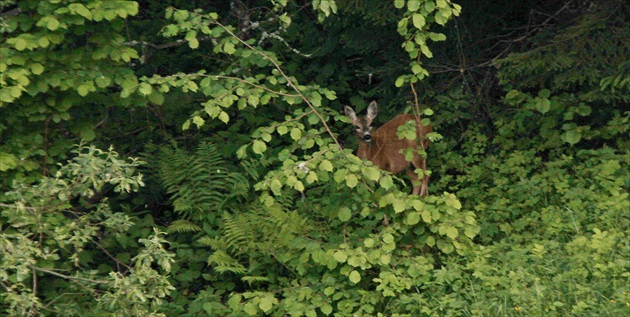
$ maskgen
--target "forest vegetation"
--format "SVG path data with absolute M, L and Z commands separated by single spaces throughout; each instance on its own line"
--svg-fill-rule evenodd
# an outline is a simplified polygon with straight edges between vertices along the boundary
M 465 0 L 239 0 L 214 1 L 0 0 L 0 316 L 629 316 L 630 310 L 630 7 L 626 0 L 475 1 Z M 410 181 L 404 173 L 393 175 L 354 155 L 358 144 L 344 106 L 363 114 L 372 101 L 379 103 L 375 128 L 401 113 L 420 115 L 424 124 L 432 126 L 428 149 L 404 149 L 407 158 L 417 153 L 425 157 L 430 178 L 428 196 L 412 195 Z M 415 139 L 414 126 L 404 125 L 397 131 L 400 138 Z

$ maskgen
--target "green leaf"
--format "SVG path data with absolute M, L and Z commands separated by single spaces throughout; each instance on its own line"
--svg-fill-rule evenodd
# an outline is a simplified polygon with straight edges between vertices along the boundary
M 196 38 L 190 38 L 192 39 L 188 40 L 188 44 L 191 49 L 195 49 L 199 47 L 199 40 Z
M 279 135 L 283 135 L 287 133 L 288 132 L 288 128 L 286 126 L 282 125 L 280 126 L 278 126 L 277 131 Z
M 21 38 L 16 38 L 14 44 L 16 50 L 20 51 L 24 50 L 27 46 L 27 41 Z
M 78 85 L 77 90 L 78 94 L 84 97 L 85 96 L 89 93 L 90 87 L 88 84 L 83 84 L 79 86 Z
M 551 105 L 551 103 L 549 99 L 538 99 L 536 103 L 536 109 L 543 114 L 547 113 L 550 109 Z
M 411 212 L 407 214 L 407 215 L 405 223 L 409 225 L 414 225 L 420 222 L 420 213 L 418 212 Z
M 75 12 L 89 20 L 92 20 L 92 14 L 90 10 L 83 5 L 79 3 L 74 3 L 69 6 L 69 7 L 73 8 Z
M 254 153 L 259 154 L 261 154 L 265 152 L 267 148 L 267 146 L 265 142 L 258 140 L 254 140 L 253 143 L 252 149 Z
M 333 309 L 333 307 L 328 303 L 322 303 L 320 309 L 324 315 L 330 315 L 332 313 Z
M 340 221 L 345 222 L 351 219 L 351 210 L 347 207 L 341 207 L 338 213 L 338 217 Z
M 407 78 L 403 75 L 402 75 L 398 77 L 395 82 L 395 86 L 398 87 L 402 87 L 402 86 L 405 82 L 405 78 Z
M 348 174 L 345 178 L 346 184 L 348 187 L 353 188 L 357 186 L 358 182 L 356 175 L 352 174 Z
M 282 183 L 277 179 L 273 179 L 270 183 L 269 187 L 276 196 L 280 195 L 281 193 Z
M 584 104 L 580 104 L 576 109 L 576 112 L 581 116 L 586 116 L 590 115 L 592 111 L 591 107 L 588 106 Z
M 568 131 L 563 134 L 563 138 L 565 142 L 569 143 L 571 145 L 577 144 L 581 139 L 581 134 L 577 129 L 575 130 Z
M 60 25 L 59 21 L 56 18 L 52 17 L 48 17 L 47 21 L 46 26 L 49 30 L 53 31 L 57 30 Z
M 393 205 L 394 210 L 396 213 L 400 213 L 404 211 L 406 209 L 405 206 L 406 205 L 404 200 L 402 200 L 398 199 L 394 201 L 392 205 Z
M 346 262 L 347 258 L 348 258 L 347 254 L 340 250 L 338 250 L 333 254 L 333 258 L 339 262 L 339 263 L 343 263 Z
M 398 9 L 399 9 L 403 8 L 405 4 L 405 0 L 394 0 L 394 6 Z
M 393 180 L 391 176 L 389 175 L 384 175 L 384 176 L 380 178 L 379 182 L 380 186 L 384 188 L 384 189 L 388 189 L 392 187 L 393 185 Z
M 298 141 L 302 136 L 302 131 L 298 128 L 293 128 L 290 133 L 291 138 L 296 141 Z
M 380 171 L 377 167 L 369 166 L 368 167 L 364 167 L 363 172 L 363 173 L 369 180 L 373 181 L 377 181 L 380 177 L 381 172 Z
M 226 53 L 230 55 L 234 54 L 236 51 L 234 44 L 230 42 L 226 42 L 223 47 L 223 51 Z
M 0 171 L 4 172 L 5 171 L 16 168 L 18 166 L 19 162 L 18 158 L 14 155 L 8 153 L 0 152 Z
M 221 111 L 219 114 L 218 118 L 223 122 L 226 123 L 230 122 L 229 121 L 229 116 L 225 111 Z
M 408 11 L 413 12 L 417 11 L 419 9 L 420 5 L 420 1 L 418 0 L 409 0 L 407 4 L 408 8 Z
M 429 38 L 434 41 L 442 41 L 446 40 L 447 36 L 441 33 L 436 33 L 432 32 L 430 33 L 429 34 Z
M 146 96 L 151 94 L 152 90 L 152 86 L 150 84 L 143 82 L 138 86 L 138 91 L 142 94 Z
M 431 212 L 430 212 L 427 210 L 423 210 L 421 213 L 422 220 L 426 223 L 431 223 L 432 221 L 432 219 Z
M 449 238 L 454 239 L 459 235 L 458 229 L 454 227 L 448 227 L 445 231 L 446 234 Z
M 269 312 L 272 309 L 273 305 L 273 298 L 271 297 L 262 297 L 260 300 L 258 307 L 265 312 Z
M 361 280 L 361 276 L 360 275 L 356 270 L 353 270 L 349 275 L 349 279 L 352 283 L 356 284 Z
M 303 192 L 305 188 L 302 182 L 303 181 L 298 181 L 293 185 L 294 189 L 298 191 Z
M 36 75 L 43 73 L 44 69 L 43 65 L 42 65 L 38 63 L 35 63 L 31 65 L 31 72 Z
M 319 165 L 319 169 L 322 170 L 326 171 L 331 172 L 333 171 L 333 167 L 332 163 L 328 160 L 322 160 L 322 161 Z
M 421 45 L 420 47 L 423 54 L 429 58 L 431 58 L 434 56 L 427 45 Z
M 418 13 L 414 13 L 412 17 L 412 21 L 415 27 L 419 29 L 421 29 L 425 26 L 426 22 L 425 17 L 422 15 Z
M 252 316 L 257 315 L 258 311 L 255 304 L 251 302 L 248 303 L 247 303 L 243 306 L 243 310 L 249 315 Z

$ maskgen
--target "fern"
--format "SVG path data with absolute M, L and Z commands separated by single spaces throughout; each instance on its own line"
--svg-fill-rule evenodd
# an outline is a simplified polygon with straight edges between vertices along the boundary
M 198 225 L 194 223 L 187 220 L 175 220 L 167 227 L 167 231 L 170 232 L 175 232 L 179 233 L 188 232 L 198 232 L 202 230 L 202 228 Z
M 191 154 L 181 149 L 167 147 L 161 150 L 159 161 L 159 171 L 160 179 L 167 192 L 171 197 L 174 211 L 192 220 L 202 220 L 208 213 L 222 210 L 226 202 L 244 196 L 248 193 L 249 187 L 247 180 L 244 176 L 238 173 L 230 172 L 216 147 L 211 143 L 204 142 L 200 144 L 195 153 Z

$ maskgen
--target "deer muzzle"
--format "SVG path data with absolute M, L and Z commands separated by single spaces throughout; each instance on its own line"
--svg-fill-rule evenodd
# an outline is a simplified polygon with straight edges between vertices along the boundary
M 370 133 L 365 133 L 363 136 L 363 140 L 366 142 L 370 142 L 372 139 L 372 137 Z

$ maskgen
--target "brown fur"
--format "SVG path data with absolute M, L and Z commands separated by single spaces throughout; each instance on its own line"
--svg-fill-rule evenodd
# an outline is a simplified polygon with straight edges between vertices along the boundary
M 401 114 L 395 117 L 371 133 L 371 123 L 377 113 L 377 107 L 375 102 L 372 102 L 368 108 L 368 115 L 364 118 L 358 118 L 354 112 L 350 107 L 345 106 L 345 114 L 350 118 L 357 129 L 355 131 L 358 137 L 358 143 L 357 156 L 362 159 L 367 159 L 371 161 L 380 168 L 396 174 L 404 170 L 411 179 L 413 186 L 413 194 L 418 194 L 423 196 L 428 194 L 428 182 L 429 176 L 425 175 L 421 182 L 414 170 L 418 168 L 426 172 L 426 159 L 415 152 L 411 162 L 407 161 L 401 151 L 410 148 L 416 149 L 419 145 L 426 151 L 430 141 L 424 137 L 432 130 L 430 126 L 422 126 L 419 117 L 409 114 Z M 416 121 L 416 128 L 417 136 L 416 140 L 399 139 L 397 133 L 398 127 L 411 120 Z M 371 135 L 369 142 L 363 138 L 367 135 Z

